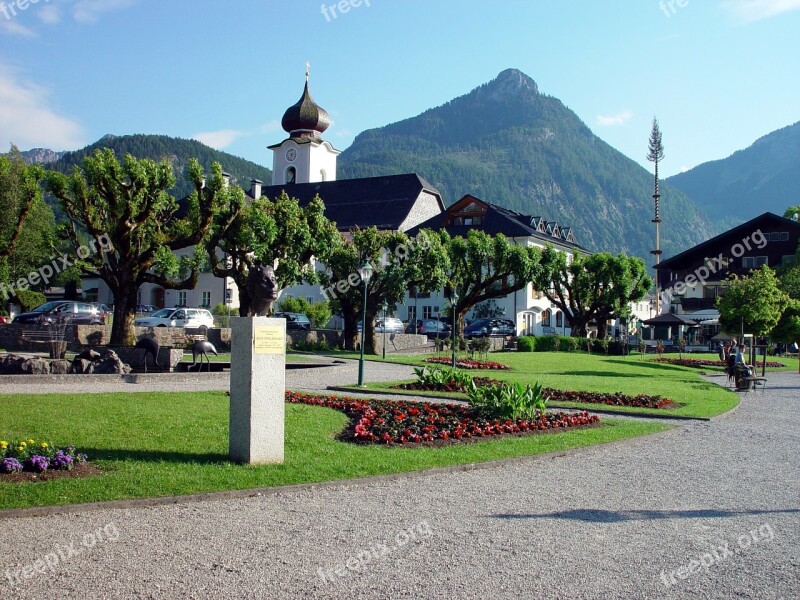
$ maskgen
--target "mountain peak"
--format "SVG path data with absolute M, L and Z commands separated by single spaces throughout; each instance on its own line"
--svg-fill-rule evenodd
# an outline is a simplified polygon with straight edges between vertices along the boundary
M 510 68 L 501 72 L 493 81 L 488 84 L 493 96 L 501 98 L 522 93 L 533 96 L 539 93 L 538 86 L 534 80 L 518 69 Z

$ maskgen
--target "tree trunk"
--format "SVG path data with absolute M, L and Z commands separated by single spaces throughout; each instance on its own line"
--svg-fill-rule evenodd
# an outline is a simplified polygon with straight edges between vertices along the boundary
M 365 323 L 366 329 L 366 334 L 362 337 L 365 341 L 365 353 L 374 355 L 378 353 L 375 350 L 376 346 L 375 341 L 375 336 L 376 336 L 374 323 L 376 315 L 371 311 L 368 304 Z
M 135 311 L 136 307 L 137 288 L 133 287 L 132 289 L 124 290 L 112 290 L 114 293 L 114 315 L 111 335 L 110 344 L 114 345 L 129 346 L 134 346 L 136 342 L 134 321 L 136 315 Z M 133 302 L 129 302 L 132 298 Z
M 359 321 L 357 312 L 351 311 L 345 311 L 343 306 L 343 311 L 344 329 L 343 333 L 345 348 L 346 350 L 353 351 L 357 350 L 358 330 L 358 325 Z

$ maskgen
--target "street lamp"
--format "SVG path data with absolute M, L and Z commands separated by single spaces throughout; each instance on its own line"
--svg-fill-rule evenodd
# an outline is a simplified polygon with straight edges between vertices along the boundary
M 361 334 L 361 342 L 359 366 L 358 379 L 358 386 L 364 386 L 364 350 L 366 335 L 366 317 L 367 295 L 367 287 L 374 270 L 368 260 L 357 270 L 364 284 L 363 299 L 362 321 Z
M 383 320 L 383 346 L 382 357 L 385 362 L 386 356 L 386 335 L 387 321 L 386 323 L 388 306 L 386 301 L 382 302 Z
M 458 296 L 454 286 L 451 295 L 452 328 L 452 368 L 455 369 L 457 360 L 456 357 L 456 307 Z

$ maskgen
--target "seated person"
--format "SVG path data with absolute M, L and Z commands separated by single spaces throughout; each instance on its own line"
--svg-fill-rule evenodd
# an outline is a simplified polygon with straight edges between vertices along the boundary
M 747 364 L 744 356 L 745 344 L 739 344 L 736 349 L 734 364 L 736 376 L 736 384 L 739 385 L 739 381 L 738 381 L 740 374 L 745 374 L 746 377 L 752 377 L 752 370 Z

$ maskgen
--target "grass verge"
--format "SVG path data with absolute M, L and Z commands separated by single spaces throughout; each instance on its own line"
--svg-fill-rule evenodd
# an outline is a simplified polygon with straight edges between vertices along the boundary
M 601 427 L 519 437 L 511 437 L 433 448 L 362 446 L 338 441 L 336 437 L 348 421 L 346 415 L 327 408 L 286 404 L 285 464 L 251 467 L 227 462 L 229 398 L 223 393 L 202 393 L 140 393 L 89 395 L 2 396 L 3 420 L 2 439 L 29 437 L 47 440 L 58 446 L 74 444 L 104 471 L 102 475 L 88 478 L 67 478 L 44 482 L 0 483 L 0 509 L 4 509 L 165 496 L 338 480 L 388 474 L 558 451 L 654 433 L 669 428 L 669 424 L 603 419 Z
M 630 395 L 646 394 L 666 397 L 684 406 L 673 410 L 663 410 L 593 404 L 552 402 L 551 407 L 592 409 L 650 416 L 671 416 L 707 418 L 724 413 L 736 406 L 739 401 L 738 394 L 700 378 L 698 369 L 650 362 L 635 356 L 610 356 L 581 353 L 559 353 L 553 352 L 531 353 L 492 353 L 489 358 L 511 366 L 511 371 L 470 371 L 470 373 L 509 382 L 532 384 L 538 380 L 546 387 L 568 390 L 607 392 L 620 392 Z M 390 390 L 397 382 L 370 384 L 377 389 Z M 410 358 L 409 364 L 423 365 L 424 356 Z M 449 394 L 448 397 L 467 397 Z

